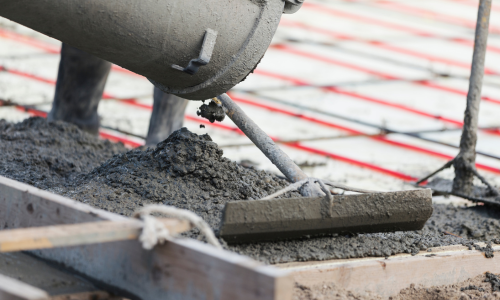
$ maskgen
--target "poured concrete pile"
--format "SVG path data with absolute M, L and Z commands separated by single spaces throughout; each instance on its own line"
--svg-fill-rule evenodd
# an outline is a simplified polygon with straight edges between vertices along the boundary
M 222 156 L 223 152 L 211 139 L 208 135 L 197 135 L 184 128 L 175 132 L 166 140 L 158 144 L 155 149 L 135 150 L 116 155 L 88 174 L 81 177 L 73 189 L 62 188 L 54 190 L 70 197 L 103 209 L 128 215 L 144 204 L 161 203 L 193 211 L 204 218 L 214 229 L 218 228 L 224 204 L 230 200 L 246 200 L 259 199 L 288 185 L 287 181 L 281 179 L 270 173 L 244 168 Z M 288 193 L 287 196 L 299 196 L 299 193 Z
M 232 200 L 249 200 L 261 198 L 289 184 L 272 174 L 242 167 L 222 156 L 222 152 L 208 135 L 196 135 L 185 129 L 176 132 L 154 149 L 133 150 L 111 156 L 115 152 L 126 151 L 123 147 L 104 142 L 83 133 L 72 125 L 61 123 L 51 123 L 39 118 L 28 120 L 16 125 L 3 122 L 0 128 L 0 146 L 3 153 L 9 153 L 0 157 L 0 174 L 35 185 L 106 210 L 128 215 L 143 205 L 153 203 L 162 203 L 194 211 L 205 219 L 214 230 L 218 229 L 221 213 L 225 203 Z M 415 253 L 435 247 L 456 244 L 470 244 L 476 240 L 500 239 L 500 224 L 498 220 L 498 212 L 481 206 L 470 208 L 456 208 L 451 206 L 435 205 L 433 215 L 422 231 L 337 236 L 299 240 L 228 246 L 231 250 L 254 258 L 267 263 L 282 263 L 286 262 L 374 256 L 383 257 L 399 253 Z M 198 238 L 198 232 L 192 231 L 187 235 Z M 294 192 L 284 197 L 300 196 Z M 46 161 L 60 162 L 55 164 Z
M 123 145 L 97 139 L 93 136 L 81 131 L 78 127 L 64 122 L 48 122 L 42 118 L 37 117 L 27 119 L 22 122 L 15 124 L 0 120 L 0 174 L 19 181 L 44 189 L 72 183 L 77 176 L 90 171 L 115 154 L 126 151 Z

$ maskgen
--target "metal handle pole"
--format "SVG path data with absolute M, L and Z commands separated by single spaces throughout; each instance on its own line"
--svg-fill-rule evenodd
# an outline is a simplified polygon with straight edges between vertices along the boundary
M 487 44 L 489 22 L 491 7 L 491 0 L 480 0 L 476 27 L 474 48 L 468 94 L 467 95 L 467 106 L 465 111 L 464 124 L 460 144 L 460 152 L 454 161 L 455 175 L 453 183 L 453 191 L 468 195 L 472 192 L 474 175 L 468 166 L 474 166 L 475 164 L 478 122 L 479 107 L 481 99 L 481 93 Z
M 247 116 L 241 108 L 226 94 L 221 94 L 218 98 L 226 110 L 226 114 L 238 127 L 271 161 L 290 181 L 295 182 L 308 178 L 308 176 L 292 161 L 287 154 L 280 149 L 274 142 L 263 130 L 259 128 L 257 124 Z M 324 194 L 314 185 L 306 185 L 308 186 L 301 189 L 301 194 L 304 196 L 321 196 Z

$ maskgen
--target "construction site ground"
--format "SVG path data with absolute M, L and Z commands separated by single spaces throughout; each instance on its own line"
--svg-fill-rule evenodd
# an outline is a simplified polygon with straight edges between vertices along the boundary
M 377 190 L 397 190 L 414 188 L 411 183 L 442 165 L 456 155 L 468 84 L 477 2 L 441 0 L 415 3 L 399 1 L 307 1 L 298 14 L 284 16 L 272 45 L 254 74 L 229 92 L 232 97 L 309 175 L 358 187 Z M 44 116 L 50 108 L 57 71 L 60 43 L 4 19 L 0 19 L 0 118 L 7 121 L 0 124 L 3 153 L 11 145 L 40 139 L 37 133 L 46 132 L 41 142 L 25 154 L 4 155 L 1 174 L 109 210 L 128 215 L 144 201 L 158 201 L 166 192 L 147 184 L 161 178 L 143 171 L 142 182 L 136 186 L 117 177 L 115 168 L 125 165 L 130 157 L 151 157 L 151 150 L 143 149 L 119 156 L 91 172 L 115 153 L 126 151 L 124 147 L 94 141 L 68 125 L 60 124 L 58 131 L 66 140 L 68 152 L 53 148 L 49 141 L 56 136 L 43 120 L 33 119 L 16 126 L 10 125 L 33 116 Z M 268 263 L 373 256 L 389 256 L 397 253 L 425 251 L 434 247 L 471 242 L 477 240 L 496 242 L 499 224 L 496 211 L 479 207 L 464 209 L 440 204 L 468 205 L 472 203 L 453 197 L 435 197 L 435 213 L 423 232 L 382 235 L 367 235 L 230 247 L 230 249 Z M 280 174 L 268 160 L 229 120 L 213 124 L 195 115 L 200 102 L 191 101 L 187 109 L 185 125 L 191 132 L 201 135 L 207 133 L 229 159 L 240 164 L 235 169 L 253 189 L 237 188 L 238 193 L 225 195 L 209 188 L 198 194 L 191 204 L 173 190 L 170 195 L 182 203 L 167 203 L 191 209 L 206 217 L 219 214 L 225 200 L 257 198 L 286 185 L 281 178 L 257 170 Z M 101 137 L 122 142 L 129 148 L 141 146 L 147 131 L 152 102 L 152 86 L 145 78 L 114 66 L 99 111 L 102 121 Z M 493 5 L 486 70 L 480 114 L 477 168 L 486 178 L 500 185 L 500 86 L 498 61 L 500 57 L 500 22 L 494 17 L 500 13 L 500 7 Z M 62 171 L 44 176 L 35 167 L 36 159 L 16 160 L 16 156 L 40 159 L 39 149 L 46 151 L 46 166 L 59 165 Z M 74 146 L 91 151 L 87 161 L 78 163 L 79 155 L 68 151 Z M 71 180 L 85 173 L 84 185 L 73 186 Z M 215 146 L 210 154 L 229 166 L 234 165 L 220 157 Z M 315 287 L 315 293 L 327 295 L 330 287 Z M 191 135 L 187 142 L 206 143 L 197 136 Z M 183 180 L 185 191 L 197 181 Z M 441 174 L 452 179 L 452 169 Z M 145 166 L 131 163 L 128 168 Z M 144 187 L 143 194 L 138 192 L 138 186 Z M 92 193 L 81 191 L 91 187 Z
M 162 203 L 197 212 L 217 233 L 224 204 L 231 200 L 249 200 L 263 197 L 287 185 L 285 181 L 270 173 L 240 166 L 223 157 L 222 153 L 207 135 L 199 136 L 185 129 L 175 132 L 163 143 L 154 148 L 127 151 L 123 146 L 98 139 L 80 130 L 75 126 L 64 122 L 48 122 L 42 117 L 33 117 L 18 123 L 0 122 L 1 145 L 0 174 L 105 210 L 129 216 L 144 205 Z M 500 244 L 498 210 L 483 206 L 457 207 L 450 204 L 434 204 L 434 213 L 422 231 L 349 235 L 336 235 L 328 237 L 314 237 L 298 240 L 232 245 L 224 248 L 266 263 L 279 264 L 370 257 L 388 258 L 402 253 L 436 255 L 432 252 L 444 246 L 462 245 L 482 252 L 485 260 L 494 256 L 492 244 Z M 306 287 L 301 285 L 297 287 L 296 294 L 309 300 L 316 293 L 333 293 L 335 285 Z M 193 238 L 201 238 L 198 230 L 192 230 L 185 236 Z M 185 164 L 175 165 L 186 152 L 197 155 L 184 157 Z M 23 263 L 24 257 L 13 257 L 16 262 Z M 35 275 L 34 282 L 47 287 L 46 282 L 36 280 Z M 36 269 L 28 273 L 39 274 L 40 270 Z M 487 242 L 486 246 L 478 244 L 479 240 Z M 284 196 L 299 196 L 296 192 Z M 190 152 L 184 149 L 197 149 Z

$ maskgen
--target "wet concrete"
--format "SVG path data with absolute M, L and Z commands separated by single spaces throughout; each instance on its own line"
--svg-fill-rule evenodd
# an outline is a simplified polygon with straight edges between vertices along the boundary
M 94 206 L 124 215 L 130 215 L 139 207 L 147 204 L 162 203 L 193 211 L 205 219 L 214 229 L 218 229 L 225 202 L 232 200 L 250 200 L 262 198 L 286 186 L 288 182 L 272 174 L 250 168 L 245 168 L 223 157 L 223 153 L 208 135 L 197 135 L 184 128 L 173 133 L 170 137 L 153 148 L 142 150 L 135 150 L 116 155 L 89 173 L 78 178 L 73 186 L 62 186 L 51 190 Z M 300 196 L 295 191 L 284 196 Z
M 211 102 L 207 105 L 208 104 L 202 104 L 197 112 L 197 115 L 207 119 L 212 123 L 216 121 L 221 122 L 224 120 L 225 116 L 226 115 L 222 106 L 217 105 L 214 101 L 209 101 Z
M 329 199 L 325 197 L 318 197 L 312 198 L 306 197 L 250 201 L 233 201 L 226 204 L 221 224 L 220 235 L 228 243 L 234 244 L 239 243 L 262 242 L 301 238 L 305 236 L 323 236 L 331 234 L 367 233 L 421 230 L 432 213 L 432 192 L 428 189 L 392 192 L 342 195 L 336 195 Z
M 10 154 L 0 156 L 0 174 L 38 186 L 100 208 L 125 215 L 129 215 L 140 206 L 152 203 L 162 203 L 193 211 L 201 216 L 217 231 L 219 227 L 223 208 L 226 201 L 259 199 L 287 185 L 286 181 L 272 174 L 250 168 L 244 168 L 224 157 L 222 152 L 207 134 L 199 136 L 184 129 L 176 132 L 154 149 L 135 150 L 115 155 L 103 163 L 106 156 L 119 149 L 112 145 L 106 150 L 104 142 L 95 139 L 79 142 L 82 134 L 77 128 L 69 125 L 44 123 L 41 119 L 32 119 L 16 125 L 1 123 L 0 132 L 2 152 Z M 467 244 L 474 248 L 474 242 L 500 239 L 499 211 L 482 206 L 463 208 L 434 204 L 434 212 L 424 228 L 418 231 L 353 235 L 347 234 L 298 240 L 224 246 L 229 249 L 267 263 L 282 263 L 296 261 L 321 260 L 372 256 L 383 257 L 401 253 L 415 253 L 435 247 L 456 244 Z M 71 172 L 53 171 L 53 165 L 39 162 L 46 151 L 48 159 L 59 159 L 65 162 L 62 166 L 78 166 L 78 171 Z M 60 132 L 64 133 L 66 146 L 56 150 L 49 147 L 50 133 L 59 137 Z M 76 155 L 71 154 L 81 149 L 83 143 L 87 150 Z M 194 238 L 198 237 L 197 231 L 191 231 L 187 235 Z M 299 197 L 298 193 L 289 193 L 284 197 Z M 12 165 L 11 158 L 23 159 Z M 79 161 L 83 157 L 86 161 L 87 167 Z M 65 133 L 69 130 L 64 126 L 70 126 L 72 134 Z M 33 122 L 37 122 L 37 126 L 28 127 Z M 92 166 L 99 166 L 89 172 Z M 41 131 L 37 128 L 47 128 Z
M 424 186 L 430 188 L 434 191 L 438 193 L 455 195 L 456 196 L 471 200 L 472 201 L 487 203 L 489 205 L 494 205 L 500 207 L 500 197 L 493 191 L 486 186 L 482 186 L 472 185 L 469 189 L 469 194 L 460 194 L 453 190 L 454 181 L 438 177 L 434 177 L 429 183 Z
M 53 187 L 72 183 L 77 176 L 89 172 L 116 153 L 123 152 L 127 150 L 123 145 L 100 140 L 89 134 L 82 131 L 75 126 L 61 121 L 49 122 L 42 118 L 28 118 L 22 122 L 15 124 L 0 120 L 0 175 L 26 183 L 42 189 L 47 189 Z
M 410 253 L 415 254 L 421 251 L 431 251 L 435 247 L 458 244 L 470 245 L 472 249 L 476 249 L 475 242 L 480 241 L 487 241 L 492 240 L 496 243 L 500 242 L 498 211 L 482 206 L 466 208 L 459 208 L 449 205 L 434 205 L 434 211 L 431 217 L 422 230 L 406 232 L 348 235 L 306 239 L 298 241 L 284 241 L 280 242 L 239 245 L 235 247 L 231 246 L 234 250 L 270 263 L 279 263 L 297 261 L 340 259 L 374 256 L 385 257 L 399 253 Z M 481 250 L 488 252 L 487 248 Z

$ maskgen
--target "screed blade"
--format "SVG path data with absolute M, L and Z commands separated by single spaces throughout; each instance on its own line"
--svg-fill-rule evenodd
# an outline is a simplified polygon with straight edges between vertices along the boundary
M 430 189 L 415 190 L 381 193 L 346 195 L 335 195 L 331 205 L 326 206 L 324 198 L 298 198 L 228 202 L 225 207 L 219 234 L 228 244 L 271 241 L 325 235 L 336 233 L 364 233 L 420 230 L 431 215 L 433 210 L 432 205 L 432 193 Z

